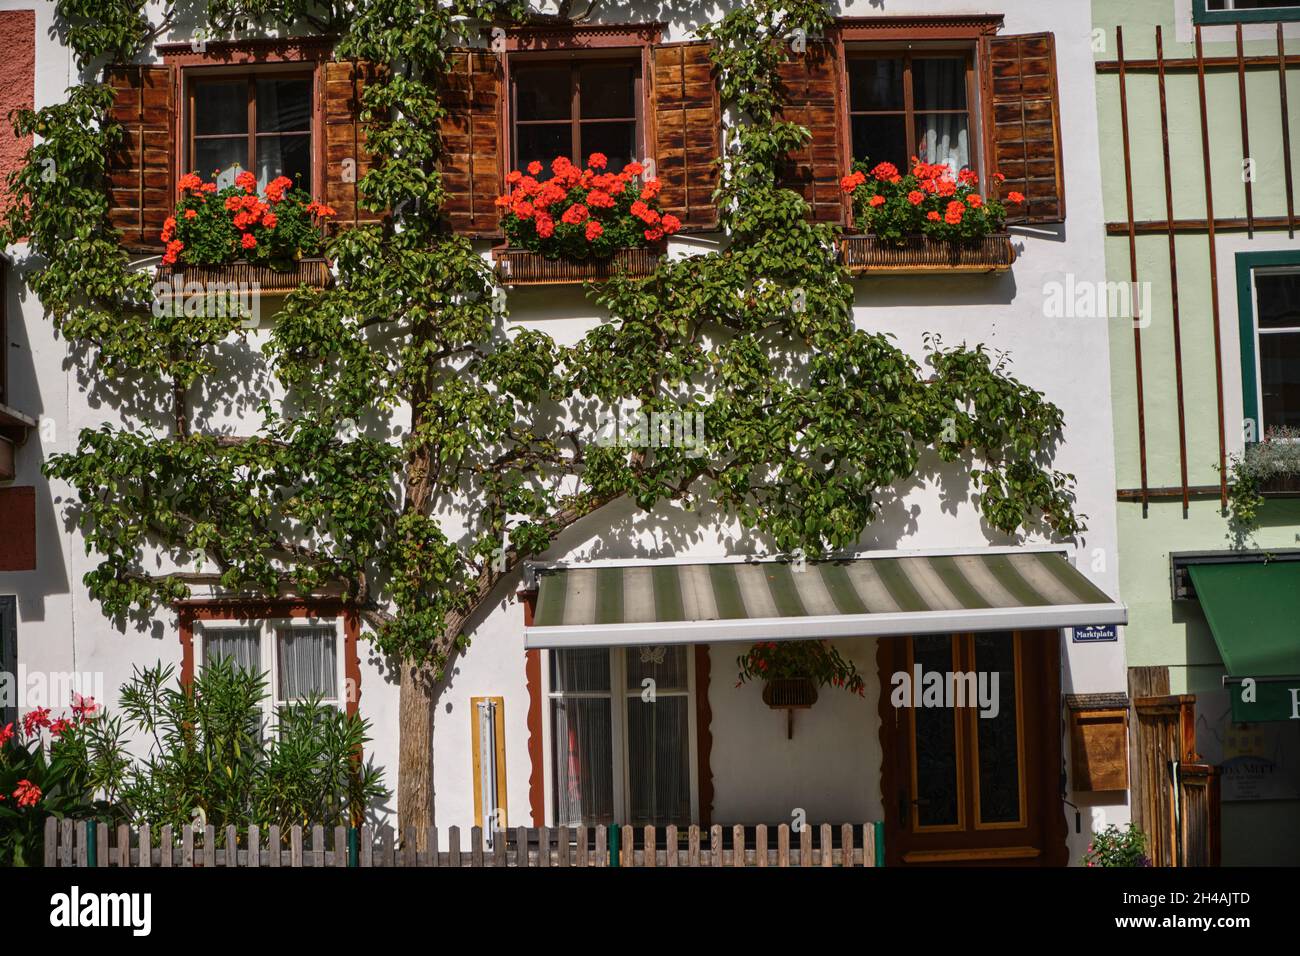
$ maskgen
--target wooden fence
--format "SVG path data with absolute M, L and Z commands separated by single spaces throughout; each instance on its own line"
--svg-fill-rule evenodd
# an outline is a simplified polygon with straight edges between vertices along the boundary
M 743 827 L 594 827 L 521 828 L 496 832 L 489 842 L 480 827 L 470 828 L 465 846 L 460 827 L 427 829 L 422 847 L 413 828 L 399 842 L 392 827 L 371 828 L 277 827 L 181 827 L 179 837 L 170 825 L 155 833 L 146 825 L 137 827 L 51 818 L 46 820 L 44 858 L 46 867 L 726 867 L 871 867 L 884 865 L 879 823 L 805 826 L 794 831 L 790 825 Z

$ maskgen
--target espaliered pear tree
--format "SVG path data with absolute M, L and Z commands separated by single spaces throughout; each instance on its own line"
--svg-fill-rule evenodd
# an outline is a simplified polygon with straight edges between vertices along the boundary
M 809 134 L 780 119 L 779 62 L 799 53 L 782 39 L 798 29 L 812 34 L 830 20 L 820 0 L 747 0 L 697 31 L 711 38 L 722 99 L 739 121 L 728 133 L 719 196 L 726 242 L 720 251 L 663 261 L 648 278 L 619 278 L 587 290 L 609 317 L 571 347 L 506 316 L 487 262 L 469 241 L 450 232 L 442 214 L 438 88 L 450 47 L 485 26 L 522 22 L 532 15 L 523 2 L 379 0 L 320 5 L 264 0 L 212 0 L 210 13 L 223 25 L 313 17 L 341 37 L 337 54 L 382 65 L 365 95 L 369 147 L 381 160 L 359 184 L 365 205 L 393 216 L 341 232 L 328 249 L 339 274 L 334 288 L 295 292 L 279 313 L 262 352 L 286 397 L 267 399 L 247 435 L 208 435 L 190 428 L 189 402 L 219 384 L 214 349 L 242 339 L 235 321 L 153 317 L 146 307 L 148 280 L 129 270 L 106 219 L 104 152 L 119 131 L 102 121 L 109 104 L 88 75 L 94 57 L 140 50 L 149 39 L 136 2 L 114 0 L 110 17 L 120 32 L 80 34 L 77 52 L 89 79 L 64 104 L 20 116 L 18 126 L 43 137 L 11 184 L 21 201 L 7 234 L 28 236 L 41 268 L 28 279 L 77 354 L 99 371 L 171 397 L 170 428 L 132 420 L 83 432 L 75 452 L 51 457 L 46 473 L 72 487 L 78 520 L 99 563 L 84 582 L 111 615 L 145 612 L 188 595 L 195 573 L 154 573 L 149 559 L 159 548 L 231 591 L 267 594 L 340 589 L 363 611 L 367 635 L 392 662 L 400 680 L 399 815 L 403 828 L 433 822 L 433 710 L 449 667 L 469 644 L 474 617 L 568 528 L 602 534 L 602 513 L 618 502 L 648 511 L 713 505 L 780 549 L 813 555 L 854 544 L 879 508 L 882 491 L 914 480 L 926 456 L 967 464 L 986 524 L 1006 534 L 1040 524 L 1065 537 L 1082 528 L 1072 509 L 1071 477 L 1049 467 L 1062 414 L 981 348 L 932 343 L 920 364 L 881 334 L 854 326 L 850 279 L 835 258 L 833 226 L 809 224 L 803 198 L 778 186 L 779 162 Z M 703 413 L 706 453 L 683 447 L 625 448 L 596 440 L 596 415 L 630 401 L 647 411 Z M 75 24 L 83 3 L 60 4 Z

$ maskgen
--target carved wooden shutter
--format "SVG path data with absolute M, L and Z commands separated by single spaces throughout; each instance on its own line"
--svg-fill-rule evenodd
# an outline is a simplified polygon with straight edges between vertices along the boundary
M 360 118 L 362 107 L 361 99 L 367 83 L 372 82 L 376 74 L 376 66 L 362 61 L 336 61 L 324 63 L 324 202 L 336 211 L 335 228 L 382 221 L 384 215 L 361 207 L 358 183 L 372 168 L 373 158 L 366 148 L 366 137 Z
M 845 205 L 838 183 L 844 173 L 837 105 L 838 82 L 835 49 L 831 42 L 809 42 L 804 53 L 793 53 L 780 65 L 779 72 L 784 100 L 781 118 L 808 128 L 813 137 L 800 149 L 790 153 L 780 175 L 779 186 L 799 192 L 810 205 L 810 218 L 815 221 L 841 223 L 845 220 Z
M 448 113 L 442 122 L 442 175 L 446 198 L 444 209 L 453 230 L 469 237 L 492 238 L 501 236 L 499 210 L 493 205 L 503 188 L 501 145 L 502 70 L 499 56 L 488 51 L 464 49 L 451 51 L 440 91 L 441 101 Z
M 171 68 L 156 66 L 124 65 L 108 67 L 104 80 L 116 95 L 108 117 L 123 127 L 123 136 L 108 155 L 106 164 L 110 199 L 109 219 L 121 233 L 122 244 L 130 248 L 155 251 L 162 246 L 161 230 L 175 203 L 171 156 L 173 137 Z
M 982 41 L 983 83 L 986 155 L 991 159 L 987 173 L 1000 172 L 1007 178 L 996 193 L 1004 196 L 1011 191 L 1019 191 L 1027 198 L 1023 206 L 1008 206 L 1008 222 L 1047 223 L 1065 221 L 1065 199 L 1058 96 L 1053 33 L 990 37 Z
M 665 213 L 677 216 L 682 221 L 682 231 L 706 231 L 718 227 L 718 210 L 713 194 L 718 184 L 719 171 L 717 162 L 721 154 L 721 114 L 718 93 L 707 41 L 657 45 L 653 48 L 654 154 L 657 176 L 661 182 L 660 204 Z

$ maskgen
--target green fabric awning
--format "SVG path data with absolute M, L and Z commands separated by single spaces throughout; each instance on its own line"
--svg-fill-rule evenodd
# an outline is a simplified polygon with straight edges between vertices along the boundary
M 539 594 L 534 619 L 526 631 L 527 647 L 599 646 L 796 639 L 1043 628 L 1126 623 L 1126 611 L 1074 568 L 1059 550 L 991 549 L 975 553 L 943 554 L 898 553 L 829 561 L 725 560 L 703 563 L 659 562 L 537 568 Z
M 1191 564 L 1188 568 L 1197 597 L 1208 621 L 1228 674 L 1235 678 L 1262 678 L 1300 675 L 1300 561 L 1275 561 L 1270 562 Z
M 1243 700 L 1242 688 L 1235 684 L 1229 689 L 1234 721 L 1241 723 L 1289 719 L 1292 712 L 1291 688 L 1300 686 L 1300 561 L 1193 563 L 1187 569 L 1228 675 L 1236 680 L 1255 679 L 1254 700 Z

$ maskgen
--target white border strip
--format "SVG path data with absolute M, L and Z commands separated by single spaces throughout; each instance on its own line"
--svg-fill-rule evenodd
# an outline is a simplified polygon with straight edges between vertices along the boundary
M 1040 607 L 997 608 L 727 620 L 593 625 L 571 625 L 525 628 L 525 649 L 625 646 L 822 639 L 977 631 L 989 631 L 1113 624 L 1127 625 L 1127 607 L 1121 603 L 1060 605 Z

